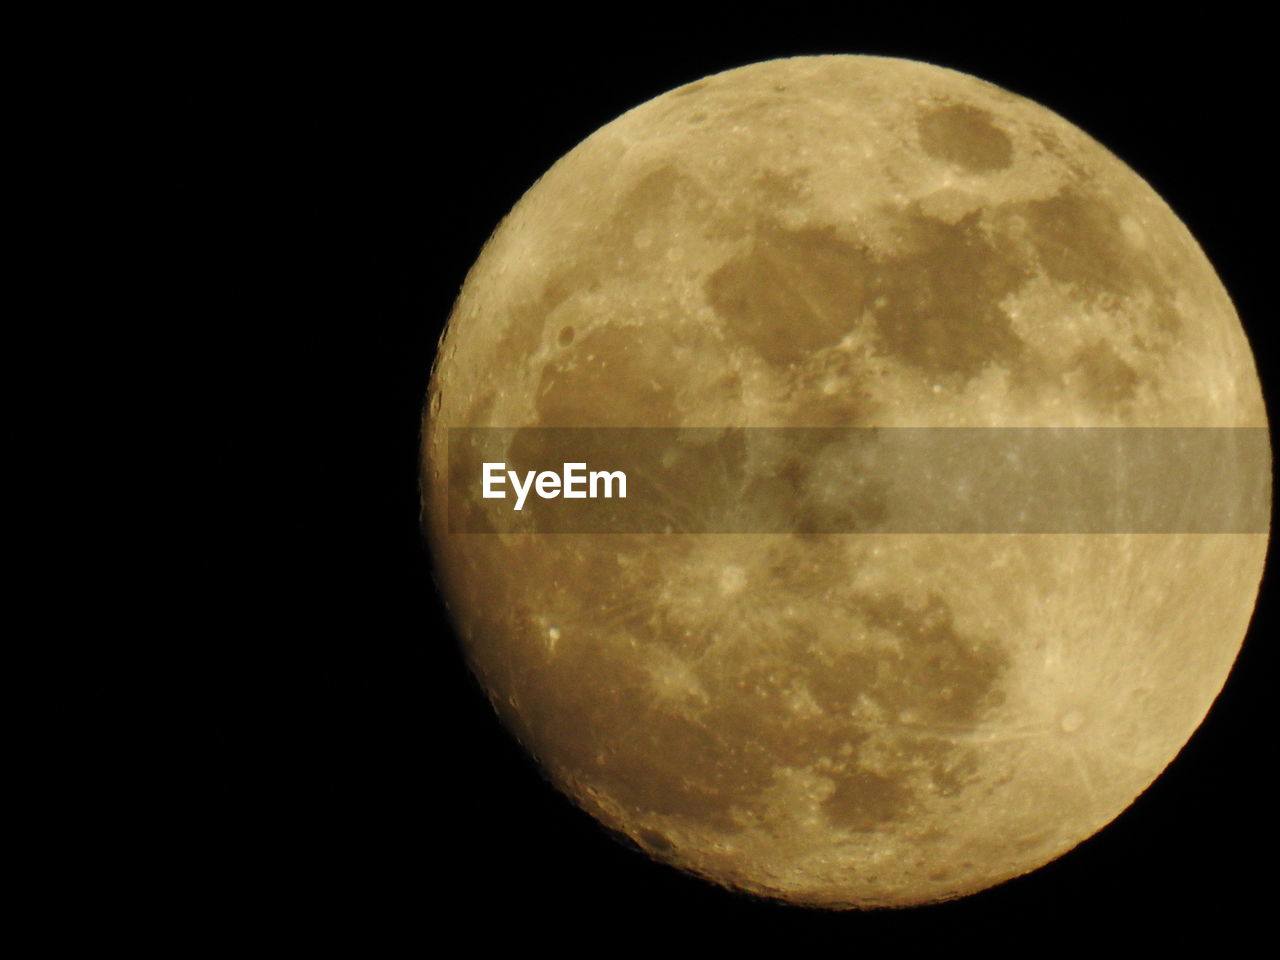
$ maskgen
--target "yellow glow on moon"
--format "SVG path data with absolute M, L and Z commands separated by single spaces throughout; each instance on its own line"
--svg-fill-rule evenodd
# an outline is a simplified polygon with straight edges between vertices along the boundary
M 655 98 L 597 131 L 545 173 L 498 228 L 467 278 L 446 332 L 431 384 L 424 438 L 424 511 L 444 593 L 470 660 L 502 718 L 570 798 L 661 860 L 728 886 L 798 903 L 836 907 L 916 904 L 969 894 L 1041 866 L 1105 826 L 1154 780 L 1192 734 L 1223 684 L 1251 617 L 1267 544 L 1267 534 L 449 535 L 446 522 L 445 428 L 467 426 L 1087 426 L 1266 427 L 1252 354 L 1225 290 L 1187 229 L 1139 176 L 1081 131 L 1042 107 L 967 75 L 907 60 L 831 55 L 770 61 L 716 75 Z

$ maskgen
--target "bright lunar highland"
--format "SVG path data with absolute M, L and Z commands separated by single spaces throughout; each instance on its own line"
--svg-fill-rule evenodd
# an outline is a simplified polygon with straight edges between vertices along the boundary
M 1158 776 L 1201 722 L 1226 679 L 1250 621 L 1267 546 L 1266 532 L 985 534 L 682 533 L 678 509 L 667 533 L 449 533 L 449 494 L 482 502 L 480 472 L 448 462 L 449 427 L 1266 427 L 1252 352 L 1223 285 L 1188 230 L 1142 178 L 1082 131 L 1040 105 L 972 77 L 924 63 L 862 55 L 775 59 L 712 76 L 647 101 L 589 136 L 536 182 L 498 227 L 463 284 L 433 371 L 423 433 L 423 511 L 443 593 L 469 660 L 504 722 L 574 802 L 660 860 L 730 887 L 796 903 L 837 908 L 919 904 L 973 893 L 1046 864 L 1105 826 Z M 776 487 L 754 485 L 755 509 L 795 512 L 810 463 L 798 462 Z

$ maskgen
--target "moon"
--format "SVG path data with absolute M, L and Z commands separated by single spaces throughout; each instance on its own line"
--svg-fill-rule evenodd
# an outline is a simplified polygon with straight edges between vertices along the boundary
M 1266 428 L 1267 421 L 1252 353 L 1227 293 L 1187 228 L 1141 178 L 1089 136 L 1049 110 L 979 79 L 925 63 L 862 55 L 770 60 L 715 75 L 660 95 L 607 124 L 565 155 L 528 191 L 493 234 L 465 281 L 437 353 L 423 422 L 422 509 L 440 586 L 469 661 L 500 716 L 563 793 L 656 859 L 736 890 L 814 907 L 857 908 L 922 904 L 972 894 L 1042 866 L 1106 826 L 1160 774 L 1201 722 L 1224 683 L 1250 621 L 1268 544 L 1266 532 L 1150 533 L 562 534 L 449 532 L 449 490 L 480 498 L 478 478 L 450 474 L 447 433 L 457 427 L 1159 427 Z

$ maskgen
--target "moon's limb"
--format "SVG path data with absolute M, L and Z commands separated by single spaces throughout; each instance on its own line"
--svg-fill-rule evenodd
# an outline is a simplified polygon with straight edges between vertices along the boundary
M 856 535 L 447 535 L 444 435 L 449 426 L 1266 426 L 1251 350 L 1224 289 L 1186 228 L 1139 177 L 1089 137 L 1045 109 L 973 78 L 924 64 L 870 57 L 811 57 L 758 64 L 702 80 L 639 106 L 578 145 L 528 192 L 488 243 L 459 296 L 433 376 L 424 443 L 424 508 L 446 595 L 470 658 L 504 720 L 579 804 L 662 859 L 738 888 L 833 907 L 916 903 L 969 893 L 1040 866 L 1103 827 L 1155 778 L 1196 728 L 1222 685 L 1249 621 L 1266 551 L 1266 534 Z

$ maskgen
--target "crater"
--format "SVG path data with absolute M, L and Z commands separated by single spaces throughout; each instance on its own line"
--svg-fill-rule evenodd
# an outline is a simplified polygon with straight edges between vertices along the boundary
M 1085 717 L 1080 711 L 1072 710 L 1063 715 L 1060 721 L 1060 726 L 1063 732 L 1068 733 L 1073 733 L 1079 730 L 1085 724 Z
M 672 850 L 674 846 L 668 838 L 657 831 L 647 829 L 640 832 L 639 839 L 644 845 L 661 852 L 668 852 Z
M 709 81 L 704 79 L 686 84 L 671 91 L 668 95 L 672 97 L 684 97 L 698 92 L 704 89 L 709 85 Z

